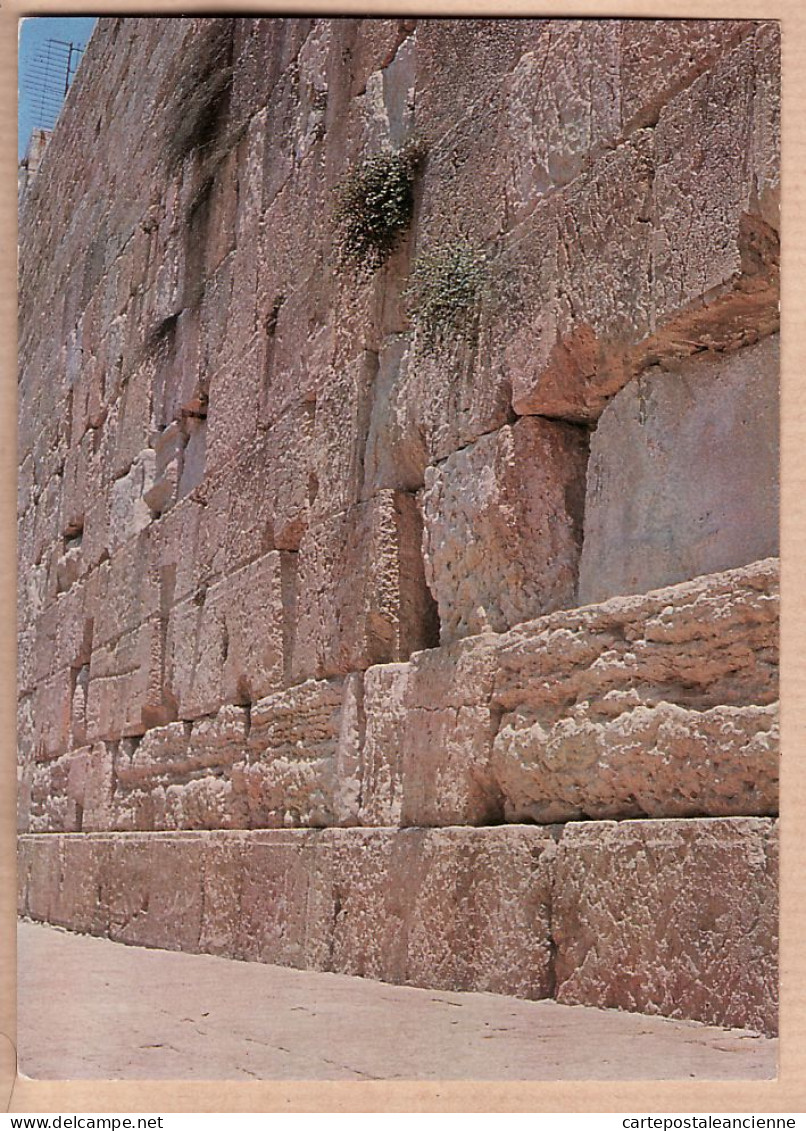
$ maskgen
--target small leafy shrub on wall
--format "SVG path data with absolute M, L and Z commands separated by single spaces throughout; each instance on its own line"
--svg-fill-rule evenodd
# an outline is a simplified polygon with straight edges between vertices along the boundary
M 436 248 L 417 259 L 406 297 L 415 321 L 418 343 L 425 352 L 433 352 L 442 346 L 461 338 L 468 339 L 474 336 L 479 303 L 488 285 L 489 265 L 484 252 L 464 239 L 460 238 Z
M 411 221 L 414 202 L 414 179 L 424 156 L 423 148 L 417 143 L 410 143 L 396 152 L 384 151 L 368 158 L 349 172 L 336 187 L 334 208 L 335 248 L 337 265 L 356 274 L 370 274 L 383 265 L 395 249 Z

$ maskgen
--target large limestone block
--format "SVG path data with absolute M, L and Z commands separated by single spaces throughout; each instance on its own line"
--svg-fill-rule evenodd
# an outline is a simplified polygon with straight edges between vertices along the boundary
M 74 679 L 73 673 L 69 670 L 64 669 L 38 684 L 32 695 L 33 730 L 32 739 L 38 756 L 44 759 L 56 757 L 66 752 L 71 745 L 71 732 Z
M 524 44 L 525 51 L 503 83 L 503 122 L 508 140 L 510 205 L 515 223 L 523 217 L 545 193 L 572 180 L 582 172 L 588 162 L 620 136 L 620 20 L 558 20 L 549 22 Z
M 109 918 L 108 934 L 111 939 L 136 945 L 149 945 L 175 950 L 197 951 L 202 909 L 202 886 L 197 845 L 191 839 L 163 834 L 150 834 L 143 838 L 112 836 L 107 839 L 109 856 L 107 866 L 103 871 L 99 903 L 106 906 Z
M 491 633 L 412 656 L 404 700 L 405 716 L 402 722 L 402 797 L 400 821 L 403 825 L 438 826 L 456 824 L 484 824 L 502 819 L 500 791 L 491 770 L 490 761 L 499 715 L 491 704 L 500 638 Z
M 383 491 L 372 500 L 321 522 L 309 525 L 300 544 L 296 633 L 292 669 L 293 679 L 320 678 L 364 669 L 378 663 L 405 659 L 417 648 L 430 644 L 434 634 L 434 607 L 425 585 L 420 547 L 421 519 L 415 498 L 404 493 Z
M 752 1028 L 774 1034 L 777 1020 L 778 868 L 776 821 L 758 818 L 574 824 L 565 827 L 559 846 L 552 910 L 553 935 L 556 946 L 556 996 L 562 1002 L 686 1017 L 712 1024 Z
M 109 518 L 109 551 L 112 555 L 129 540 L 148 527 L 152 520 L 152 513 L 145 497 L 153 485 L 156 466 L 155 452 L 151 449 L 144 449 L 139 454 L 127 473 L 113 482 L 110 489 Z
M 93 638 L 93 625 L 99 610 L 99 588 L 95 577 L 72 585 L 70 590 L 61 594 L 45 608 L 35 623 L 35 637 L 32 660 L 34 681 L 39 682 L 67 668 L 77 668 L 89 661 Z
M 305 913 L 307 898 L 309 853 L 299 841 L 300 832 L 293 841 L 280 831 L 266 834 L 234 834 L 210 837 L 199 852 L 204 896 L 199 947 L 200 951 L 241 959 L 275 962 L 281 965 L 300 967 L 304 965 Z
M 224 703 L 247 703 L 282 685 L 287 666 L 293 622 L 294 596 L 294 563 L 288 555 L 272 551 L 174 607 L 168 620 L 166 643 L 166 675 L 171 694 L 176 698 L 179 715 L 187 720 L 215 712 Z
M 200 538 L 200 528 L 204 518 L 204 506 L 194 498 L 187 498 L 180 501 L 150 527 L 148 535 L 149 580 L 159 594 L 159 608 L 161 615 L 167 616 L 173 605 L 195 594 L 201 580 L 203 565 L 199 548 Z
M 601 601 L 613 595 L 635 593 L 734 567 L 778 553 L 778 411 L 779 359 L 777 338 L 771 338 L 738 353 L 691 360 L 674 371 L 649 370 L 628 384 L 605 409 L 591 441 L 585 516 L 585 534 L 580 564 L 579 599 L 582 603 Z
M 521 286 L 518 258 L 524 240 L 519 229 L 503 244 L 498 291 L 512 293 L 509 302 L 519 324 L 498 345 L 511 380 L 514 410 L 578 420 L 596 420 L 608 399 L 638 371 L 662 359 L 679 359 L 708 347 L 737 348 L 775 330 L 778 324 L 778 46 L 775 31 L 763 24 L 754 35 L 752 24 L 737 34 L 735 23 L 715 31 L 704 22 L 696 36 L 701 42 L 681 66 L 697 69 L 708 56 L 702 73 L 684 89 L 677 89 L 671 72 L 667 102 L 642 109 L 643 93 L 627 111 L 654 128 L 633 130 L 620 145 L 604 154 L 552 198 L 540 202 L 523 227 L 541 229 L 547 259 L 540 288 Z M 622 64 L 635 76 L 637 62 L 627 53 Z M 659 34 L 646 22 L 638 40 Z
M 558 423 L 529 418 L 487 436 L 427 471 L 423 502 L 426 578 L 439 606 L 442 643 L 490 629 L 499 631 L 552 610 L 574 605 L 582 520 L 582 486 L 587 458 L 587 437 L 580 430 Z
M 265 363 L 263 344 L 255 334 L 255 340 L 243 351 L 242 355 L 225 363 L 211 378 L 208 407 L 205 471 L 211 474 L 217 472 L 236 459 L 241 450 L 255 441 L 258 429 L 258 406 L 264 379 L 263 367 Z
M 360 501 L 364 474 L 364 460 L 373 394 L 373 387 L 378 367 L 377 354 L 365 351 L 342 369 L 331 369 L 323 376 L 315 407 L 312 447 L 312 472 L 315 477 L 316 494 L 311 507 L 314 519 L 324 519 L 346 510 Z
M 81 437 L 66 453 L 64 467 L 60 522 L 63 532 L 74 531 L 82 531 L 85 524 L 85 517 L 94 496 L 103 490 L 103 466 L 97 444 L 97 433 L 95 429 L 88 429 Z
M 774 229 L 778 228 L 780 220 L 781 71 L 781 24 L 773 20 L 760 23 L 754 37 L 754 82 L 755 86 L 753 140 L 755 189 L 761 217 Z
M 149 560 L 153 555 L 152 544 L 154 536 L 153 527 L 141 531 L 101 564 L 97 571 L 97 599 L 95 606 L 93 633 L 93 646 L 108 646 L 124 634 L 135 630 L 148 620 L 160 613 L 160 592 L 157 580 L 149 567 Z
M 376 830 L 328 831 L 318 840 L 310 925 L 312 943 L 307 960 L 313 967 L 421 986 L 510 993 L 537 999 L 551 993 L 549 926 L 549 897 L 555 844 L 542 829 L 512 829 Z
M 246 709 L 230 705 L 221 709 L 216 715 L 200 719 L 193 723 L 173 723 L 149 730 L 135 747 L 120 743 L 115 751 L 114 828 L 119 829 L 192 829 L 242 827 L 246 823 L 243 809 L 234 795 L 231 778 L 233 763 L 245 758 L 248 715 Z
M 620 51 L 619 76 L 622 128 L 625 134 L 633 129 L 653 125 L 665 103 L 733 47 L 739 39 L 753 34 L 756 25 L 752 21 L 715 19 L 659 20 L 619 20 L 616 25 Z
M 365 727 L 360 762 L 361 781 L 360 786 L 359 824 L 363 826 L 392 826 L 400 824 L 402 802 L 403 736 L 407 713 L 406 704 L 410 664 L 381 665 L 369 668 L 364 675 L 363 704 Z
M 505 425 L 511 418 L 511 380 L 490 343 L 498 337 L 497 326 L 502 316 L 499 302 L 490 294 L 480 302 L 478 329 L 449 338 L 435 350 L 426 349 L 414 334 L 400 332 L 386 337 L 380 349 L 366 452 L 364 493 L 369 496 L 378 486 L 417 491 L 423 484 L 426 465 L 442 460 L 483 435 Z
M 250 827 L 314 826 L 357 823 L 360 788 L 360 751 L 363 734 L 363 677 L 353 674 L 344 680 L 308 681 L 260 700 L 252 707 L 247 760 L 233 769 L 233 782 L 236 793 L 243 797 Z
M 778 560 L 770 559 L 639 596 L 612 599 L 601 604 L 563 612 L 515 628 L 501 639 L 492 705 L 550 726 L 565 718 L 605 720 L 619 716 L 624 710 L 671 701 L 699 711 L 722 705 L 769 704 L 778 699 Z
M 86 704 L 86 736 L 89 742 L 119 738 L 124 735 L 139 735 L 152 726 L 164 721 L 173 711 L 171 699 L 164 682 L 164 632 L 160 618 L 152 617 L 138 628 L 121 636 L 113 643 L 94 648 L 91 659 Z
M 689 710 L 675 703 L 662 702 L 655 706 L 627 709 L 611 720 L 565 718 L 551 727 L 535 723 L 520 727 L 516 718 L 503 724 L 495 739 L 492 765 L 504 798 L 504 816 L 511 821 L 533 820 L 543 823 L 584 818 L 673 817 L 777 814 L 778 805 L 778 730 L 776 706 L 715 707 L 705 711 Z
M 604 154 L 587 171 L 555 196 L 541 203 L 511 244 L 506 245 L 501 265 L 507 289 L 511 292 L 509 321 L 515 322 L 513 332 L 502 339 L 500 347 L 511 380 L 513 408 L 520 414 L 538 414 L 578 421 L 595 420 L 609 396 L 624 384 L 631 371 L 630 346 L 650 333 L 652 310 L 651 290 L 653 150 L 651 131 L 637 131 L 626 143 Z
M 655 319 L 659 324 L 701 297 L 712 304 L 725 291 L 728 303 L 721 315 L 726 324 L 735 307 L 747 304 L 756 332 L 772 329 L 777 323 L 777 247 L 774 262 L 754 262 L 749 217 L 757 217 L 757 230 L 764 231 L 763 214 L 772 219 L 770 209 L 759 202 L 758 191 L 779 159 L 775 134 L 770 130 L 755 133 L 756 114 L 769 105 L 769 87 L 756 87 L 756 66 L 769 73 L 769 65 L 758 58 L 755 37 L 746 38 L 662 110 L 654 133 L 656 170 L 653 194 L 656 222 L 653 253 Z M 714 337 L 725 332 L 729 341 L 733 335 L 730 325 L 721 327 L 715 317 Z M 767 41 L 774 54 L 775 45 Z
M 540 20 L 420 20 L 417 27 L 417 79 L 415 108 L 417 127 L 423 130 L 429 141 L 438 139 L 450 131 L 460 117 L 471 115 L 477 104 L 487 102 L 489 94 L 516 65 L 526 45 L 534 41 L 540 33 Z M 445 59 L 450 56 L 452 65 L 445 67 Z

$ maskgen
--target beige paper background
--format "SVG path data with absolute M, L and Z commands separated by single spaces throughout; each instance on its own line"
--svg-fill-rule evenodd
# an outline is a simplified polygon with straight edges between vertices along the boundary
M 430 5 L 419 0 L 328 3 L 263 3 L 227 9 L 238 15 L 311 13 L 321 15 L 452 15 L 777 19 L 782 23 L 783 56 L 782 537 L 782 713 L 781 1036 L 778 1080 L 765 1082 L 456 1082 L 188 1082 L 34 1081 L 15 1077 L 15 722 L 16 341 L 16 58 L 18 17 L 28 15 L 123 14 L 113 1 L 88 3 L 83 8 L 56 0 L 0 0 L 0 471 L 0 687 L 0 1109 L 15 1112 L 454 1112 L 746 1112 L 751 1113 L 806 1112 L 806 582 L 806 132 L 806 3 L 802 0 L 641 0 L 607 5 L 599 0 L 514 0 L 496 5 L 489 0 Z M 227 3 L 127 0 L 125 15 L 221 14 Z

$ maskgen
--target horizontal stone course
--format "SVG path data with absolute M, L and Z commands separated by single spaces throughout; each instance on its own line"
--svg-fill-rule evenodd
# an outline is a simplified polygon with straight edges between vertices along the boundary
M 571 824 L 554 830 L 518 825 L 490 829 L 281 831 L 167 834 L 27 835 L 20 842 L 20 914 L 131 944 L 206 952 L 305 968 L 350 973 L 408 985 L 485 991 L 638 1010 L 772 1032 L 776 1029 L 776 948 L 775 821 L 747 818 Z
M 304 681 L 238 706 L 248 688 L 231 677 L 231 706 L 163 726 L 153 724 L 170 705 L 154 676 L 160 658 L 158 621 L 121 640 L 113 650 L 98 649 L 85 675 L 49 679 L 28 703 L 22 725 L 35 736 L 27 760 L 33 830 L 82 828 L 77 812 L 106 814 L 112 828 L 144 829 L 367 825 L 439 826 L 523 819 L 546 823 L 580 818 L 770 815 L 778 810 L 778 627 L 777 560 L 771 559 L 645 594 L 555 613 L 499 634 L 487 633 L 413 654 L 409 662 L 374 665 L 365 672 Z M 75 783 L 69 800 L 61 777 L 89 749 L 105 752 L 115 766 L 116 794 L 103 802 Z M 128 687 L 127 714 L 112 714 L 121 681 Z M 229 673 L 229 659 L 210 668 L 218 681 Z M 236 663 L 239 636 L 230 628 L 231 663 Z M 240 605 L 230 602 L 225 623 L 235 625 Z M 106 778 L 93 778 L 106 798 Z M 108 655 L 109 670 L 98 665 Z

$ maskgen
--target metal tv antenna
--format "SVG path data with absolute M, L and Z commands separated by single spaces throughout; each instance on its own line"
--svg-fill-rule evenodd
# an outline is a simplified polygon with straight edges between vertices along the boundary
M 52 130 L 56 124 L 62 105 L 78 66 L 84 48 L 77 44 L 56 39 L 48 39 L 26 69 L 21 84 L 22 88 L 30 98 L 33 115 L 35 119 L 34 128 Z

